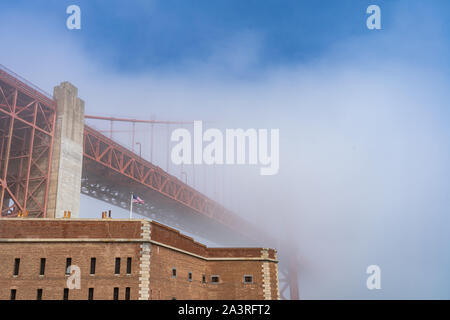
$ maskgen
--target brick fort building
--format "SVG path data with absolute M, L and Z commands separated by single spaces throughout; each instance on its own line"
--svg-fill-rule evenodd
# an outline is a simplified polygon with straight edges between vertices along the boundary
M 279 299 L 278 274 L 276 251 L 272 249 L 260 248 L 211 248 L 197 242 L 174 229 L 153 221 L 133 219 L 0 218 L 0 299 L 25 299 L 29 300 L 42 299 L 76 299 L 80 300 L 95 299 L 109 300 L 113 299 L 150 300 L 167 299 Z

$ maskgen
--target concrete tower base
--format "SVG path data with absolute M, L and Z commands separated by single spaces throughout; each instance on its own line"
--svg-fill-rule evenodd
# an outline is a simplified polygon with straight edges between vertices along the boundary
M 64 216 L 64 211 L 71 211 L 71 217 L 79 217 L 81 180 L 83 156 L 84 111 L 84 101 L 78 98 L 78 89 L 69 82 L 64 82 L 54 88 L 54 98 L 57 104 L 57 113 L 51 171 L 48 201 L 47 214 L 47 218 L 58 218 Z

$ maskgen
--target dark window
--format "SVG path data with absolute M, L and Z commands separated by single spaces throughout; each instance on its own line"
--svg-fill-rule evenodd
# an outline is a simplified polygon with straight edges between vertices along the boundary
M 40 273 L 38 274 L 43 275 L 45 274 L 45 268 L 46 260 L 45 258 L 41 258 L 40 261 Z
M 177 272 L 176 268 L 172 268 L 172 277 L 176 277 L 177 276 Z
M 11 289 L 10 298 L 10 300 L 15 300 L 16 298 L 16 289 Z
M 219 283 L 219 276 L 211 276 L 211 283 Z
M 114 293 L 113 298 L 114 300 L 118 300 L 119 298 L 119 288 L 117 287 L 114 288 Z
M 70 258 L 66 258 L 66 266 L 65 273 L 66 275 L 70 275 L 69 267 L 70 267 L 72 263 L 72 259 Z
M 188 275 L 188 281 L 192 281 L 192 272 L 189 272 Z
M 95 258 L 91 258 L 90 270 L 90 274 L 93 275 L 95 274 L 96 264 L 96 258 L 94 257 Z
M 20 259 L 21 258 L 17 258 L 15 259 L 14 268 L 14 276 L 18 276 L 19 275 Z
M 43 290 L 41 289 L 37 289 L 37 298 L 35 299 L 40 300 L 42 300 L 42 296 Z
M 204 275 L 202 275 L 202 283 L 206 283 L 206 276 Z
M 129 257 L 127 259 L 127 274 L 131 274 L 132 264 L 132 259 L 133 258 Z
M 176 300 L 176 297 L 172 297 L 172 300 Z
M 120 260 L 121 260 L 120 258 L 116 258 L 115 261 L 115 274 L 120 274 Z
M 125 296 L 125 300 L 130 300 L 130 287 L 126 287 Z
M 251 275 L 244 275 L 244 283 L 253 283 L 253 276 Z
M 69 298 L 69 290 L 68 288 L 64 288 L 63 296 L 63 300 L 68 300 Z
M 94 288 L 89 288 L 88 295 L 88 300 L 93 300 L 94 298 Z

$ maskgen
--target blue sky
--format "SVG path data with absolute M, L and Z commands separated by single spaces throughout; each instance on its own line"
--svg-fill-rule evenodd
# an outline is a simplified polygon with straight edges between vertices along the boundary
M 201 62 L 207 60 L 214 52 L 238 39 L 256 42 L 260 48 L 258 57 L 247 71 L 257 71 L 278 65 L 287 65 L 315 59 L 340 42 L 352 37 L 361 37 L 367 39 L 382 36 L 382 33 L 370 32 L 365 25 L 366 15 L 365 10 L 370 3 L 382 6 L 382 29 L 389 30 L 395 24 L 394 17 L 403 14 L 406 18 L 400 23 L 408 27 L 407 33 L 423 33 L 423 19 L 428 19 L 430 15 L 442 16 L 442 32 L 448 37 L 450 33 L 448 18 L 450 4 L 446 0 L 422 1 L 368 1 L 362 0 L 322 1 L 300 1 L 290 0 L 280 1 L 222 1 L 160 1 L 45 1 L 34 2 L 26 1 L 17 1 L 2 5 L 3 9 L 13 8 L 28 13 L 38 18 L 42 16 L 51 17 L 50 23 L 55 27 L 62 24 L 66 17 L 65 8 L 71 4 L 78 4 L 82 9 L 82 31 L 78 32 L 67 31 L 67 36 L 73 41 L 79 41 L 89 52 L 93 59 L 122 72 L 143 72 L 156 69 L 182 68 L 189 61 Z M 239 76 L 247 76 L 241 72 Z
M 449 256 L 450 160 L 450 2 L 444 0 L 330 1 L 19 1 L 0 3 L 0 62 L 48 92 L 61 81 L 68 80 L 77 86 L 89 114 L 151 118 L 212 120 L 222 128 L 280 128 L 280 174 L 262 179 L 255 168 L 225 168 L 216 173 L 227 192 L 219 200 L 239 214 L 267 229 L 280 238 L 287 237 L 298 246 L 301 259 L 300 285 L 302 298 L 450 298 Z M 382 268 L 382 291 L 370 291 L 365 288 L 366 266 L 377 263 Z M 127 217 L 127 213 L 83 197 L 81 215 L 99 217 L 101 211 L 113 209 L 114 215 Z M 82 11 L 82 30 L 65 29 L 66 6 L 78 4 Z M 382 30 L 371 31 L 366 28 L 366 8 L 370 3 L 381 6 Z M 199 185 L 200 190 L 213 197 L 210 185 Z M 164 167 L 164 156 L 154 162 Z M 172 167 L 171 173 L 179 175 L 179 168 Z M 144 145 L 146 136 L 137 136 Z M 130 144 L 124 137 L 121 143 Z

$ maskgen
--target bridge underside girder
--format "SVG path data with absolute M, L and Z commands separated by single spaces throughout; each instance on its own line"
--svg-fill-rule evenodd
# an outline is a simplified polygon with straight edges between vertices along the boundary
M 126 210 L 130 210 L 130 196 L 132 192 L 138 195 L 145 200 L 143 204 L 134 204 L 132 212 L 199 236 L 217 243 L 229 245 L 257 245 L 247 236 L 236 232 L 213 221 L 207 219 L 196 211 L 169 200 L 154 190 L 145 187 L 136 182 L 108 169 L 100 164 L 85 158 L 83 165 L 82 184 L 81 193 L 108 203 Z

